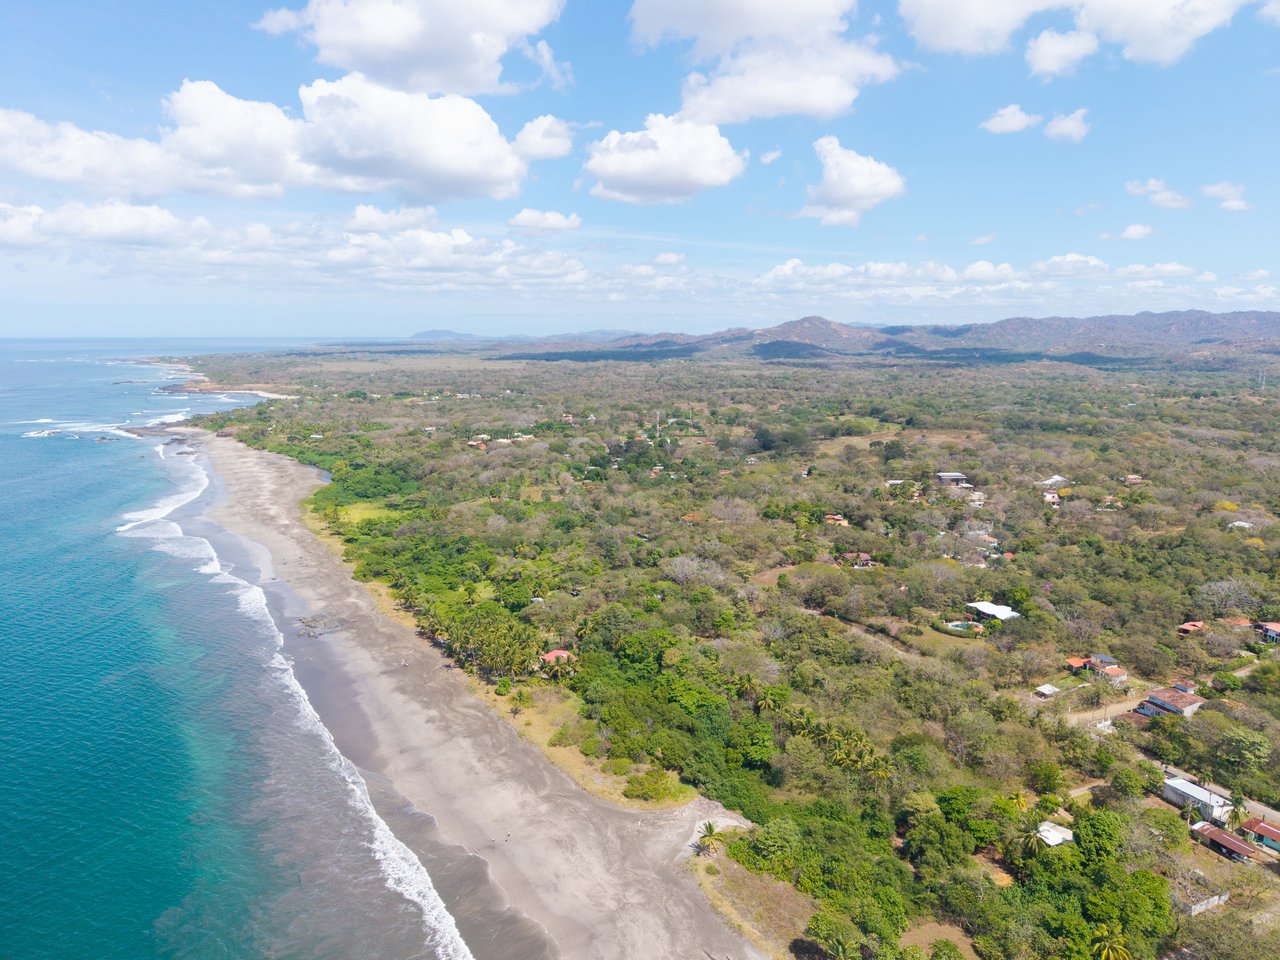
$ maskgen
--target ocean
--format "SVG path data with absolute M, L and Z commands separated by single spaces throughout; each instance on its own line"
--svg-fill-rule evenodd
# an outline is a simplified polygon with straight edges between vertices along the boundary
M 382 788 L 341 756 L 291 668 L 279 611 L 259 587 L 246 550 L 202 516 L 220 489 L 198 452 L 171 438 L 133 436 L 125 428 L 176 421 L 188 415 L 257 401 L 249 396 L 162 392 L 186 379 L 180 369 L 132 362 L 127 358 L 265 349 L 263 342 L 0 341 L 0 609 L 0 956 L 8 960 L 138 960 L 142 958 L 408 958 L 473 960 L 446 904 L 479 885 L 471 860 L 439 844 L 429 817 L 369 797 Z

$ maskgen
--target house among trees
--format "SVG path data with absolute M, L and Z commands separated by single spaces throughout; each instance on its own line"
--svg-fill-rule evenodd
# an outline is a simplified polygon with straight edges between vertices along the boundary
M 935 477 L 939 485 L 943 487 L 949 487 L 963 489 L 973 489 L 973 484 L 969 483 L 966 474 L 958 472 L 937 472 Z
M 824 523 L 830 525 L 844 526 L 845 527 L 849 526 L 849 521 L 841 514 L 831 514 L 829 513 L 824 515 L 823 520 Z
M 1061 505 L 1061 498 L 1058 492 L 1054 490 L 1049 490 L 1044 492 L 1043 497 L 1044 502 L 1049 504 L 1056 508 Z
M 1182 636 L 1187 636 L 1192 633 L 1201 631 L 1204 627 L 1204 621 L 1190 621 L 1180 625 L 1176 631 Z
M 1042 821 L 1037 828 L 1037 834 L 1047 847 L 1055 847 L 1065 843 L 1070 843 L 1074 841 L 1073 831 L 1066 827 L 1050 821 Z
M 1045 480 L 1038 482 L 1038 485 L 1043 486 L 1051 490 L 1055 490 L 1059 487 L 1069 483 L 1068 479 L 1060 475 L 1056 474 Z
M 1171 777 L 1164 780 L 1162 785 L 1161 796 L 1168 802 L 1179 808 L 1191 807 L 1207 820 L 1222 823 L 1227 821 L 1232 805 L 1230 800 L 1206 788 L 1179 777 Z
M 1127 682 L 1129 678 L 1128 670 L 1119 665 L 1116 659 L 1104 654 L 1096 653 L 1087 658 L 1074 657 L 1066 659 L 1066 665 L 1071 672 L 1077 675 L 1082 671 L 1088 671 L 1096 673 L 1104 677 L 1114 685 L 1119 685 Z
M 1262 818 L 1253 818 L 1242 824 L 1240 831 L 1244 837 L 1276 852 L 1280 852 L 1280 828 Z
M 1257 851 L 1255 847 L 1247 841 L 1235 836 L 1223 829 L 1205 821 L 1201 821 L 1192 827 L 1192 831 L 1202 843 L 1223 857 L 1238 862 L 1250 862 Z
M 1275 642 L 1280 641 L 1280 622 L 1259 622 L 1255 625 L 1255 629 L 1263 639 L 1269 642 Z
M 1171 714 L 1186 717 L 1193 716 L 1206 701 L 1194 693 L 1195 685 L 1188 681 L 1177 681 L 1174 686 L 1159 689 L 1148 694 L 1147 700 L 1136 708 L 1137 712 L 1152 716 Z
M 985 601 L 977 601 L 966 604 L 967 607 L 974 610 L 985 619 L 994 619 L 1002 622 L 1018 618 L 1022 616 L 1008 606 Z
M 1050 683 L 1046 683 L 1035 688 L 1036 695 L 1042 699 L 1048 699 L 1061 692 L 1058 687 Z

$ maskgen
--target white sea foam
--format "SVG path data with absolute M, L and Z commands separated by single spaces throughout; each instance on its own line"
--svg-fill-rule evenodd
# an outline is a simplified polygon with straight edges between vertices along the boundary
M 186 461 L 186 467 L 177 472 L 185 474 L 185 487 L 177 493 L 161 498 L 152 508 L 125 514 L 123 518 L 128 522 L 116 528 L 116 532 L 126 534 L 143 525 L 154 524 L 158 521 L 162 520 L 175 510 L 197 498 L 208 487 L 209 481 L 208 473 L 193 458 L 180 458 Z M 182 536 L 181 530 L 175 526 L 177 533 L 155 531 L 161 537 Z M 136 535 L 152 535 L 150 531 Z
M 296 706 L 300 727 L 314 734 L 323 745 L 330 766 L 347 786 L 349 804 L 371 828 L 370 851 L 379 865 L 387 887 L 417 906 L 422 911 L 422 924 L 428 946 L 440 960 L 475 960 L 419 857 L 396 836 L 374 807 L 366 784 L 358 769 L 342 754 L 308 698 L 283 651 L 284 637 L 271 613 L 263 589 L 229 572 L 208 539 L 186 535 L 178 524 L 164 518 L 174 510 L 198 497 L 209 484 L 208 473 L 192 458 L 184 457 L 183 474 L 199 474 L 199 479 L 182 492 L 161 499 L 152 509 L 124 515 L 129 522 L 116 529 L 121 535 L 153 538 L 155 549 L 182 558 L 204 561 L 195 570 L 211 576 L 211 582 L 231 585 L 241 614 L 261 625 L 274 639 L 275 647 L 270 666 Z M 157 454 L 164 458 L 164 445 L 156 445 Z M 171 467 L 181 461 L 171 460 Z

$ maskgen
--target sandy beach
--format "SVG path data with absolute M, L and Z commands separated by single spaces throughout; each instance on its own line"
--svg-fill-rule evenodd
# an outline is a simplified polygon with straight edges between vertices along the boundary
M 434 818 L 441 838 L 482 858 L 507 907 L 540 935 L 543 945 L 468 942 L 477 960 L 554 956 L 575 960 L 744 960 L 763 956 L 723 921 L 706 900 L 684 862 L 698 825 L 708 819 L 729 822 L 721 806 L 702 799 L 678 810 L 636 813 L 590 796 L 467 689 L 465 679 L 409 627 L 380 611 L 375 598 L 302 522 L 299 501 L 323 482 L 316 471 L 283 457 L 252 450 L 234 440 L 183 429 L 209 460 L 226 492 L 208 516 L 240 540 L 260 572 L 264 589 L 286 587 L 314 616 L 315 629 L 282 622 L 301 682 L 342 752 L 392 795 Z

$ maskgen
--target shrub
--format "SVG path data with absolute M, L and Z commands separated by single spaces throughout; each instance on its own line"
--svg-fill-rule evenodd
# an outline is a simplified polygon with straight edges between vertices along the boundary
M 623 791 L 623 795 L 628 798 L 649 801 L 659 801 L 672 795 L 674 787 L 670 773 L 660 768 L 654 768 L 644 772 L 630 776 Z
M 601 769 L 608 774 L 618 776 L 624 776 L 631 772 L 633 764 L 631 760 L 626 758 L 612 758 L 604 762 Z

